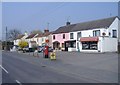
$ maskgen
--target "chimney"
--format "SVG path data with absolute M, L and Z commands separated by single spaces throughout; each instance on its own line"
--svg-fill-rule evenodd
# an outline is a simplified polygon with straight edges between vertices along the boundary
M 44 32 L 45 33 L 49 32 L 49 30 L 47 29 L 45 29 Z
M 66 26 L 70 25 L 70 24 L 69 20 L 67 23 L 66 21 Z

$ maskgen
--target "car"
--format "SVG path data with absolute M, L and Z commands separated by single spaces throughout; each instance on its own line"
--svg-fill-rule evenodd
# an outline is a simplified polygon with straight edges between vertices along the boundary
M 29 47 L 25 47 L 24 49 L 23 47 L 23 52 L 29 52 Z
M 37 50 L 38 48 L 38 52 L 43 52 L 45 47 L 46 46 L 38 46 Z M 53 51 L 52 47 L 50 47 L 48 48 L 49 52 L 53 52 Z
M 38 46 L 37 48 L 38 52 L 43 52 L 44 46 Z
M 51 47 L 49 47 L 49 52 L 53 52 L 53 48 Z

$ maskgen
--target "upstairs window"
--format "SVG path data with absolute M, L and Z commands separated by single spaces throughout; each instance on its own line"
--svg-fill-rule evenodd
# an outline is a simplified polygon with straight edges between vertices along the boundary
M 65 34 L 63 34 L 63 39 L 65 39 Z
M 100 36 L 100 30 L 96 30 L 94 31 L 93 32 L 93 36 L 95 37 L 96 36 Z
M 77 41 L 81 36 L 81 32 L 78 32 L 77 35 Z
M 70 39 L 73 39 L 74 38 L 73 33 L 70 33 Z
M 112 30 L 112 32 L 113 36 L 111 37 L 116 38 L 117 36 L 117 31 L 116 30 Z
M 55 35 L 53 35 L 53 39 L 55 39 Z

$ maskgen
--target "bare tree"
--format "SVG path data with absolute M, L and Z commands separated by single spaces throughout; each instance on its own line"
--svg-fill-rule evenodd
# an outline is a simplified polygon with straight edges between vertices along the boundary
M 18 30 L 16 29 L 13 29 L 9 30 L 8 34 L 8 38 L 9 40 L 13 40 L 17 38 L 19 34 L 20 34 L 22 33 Z

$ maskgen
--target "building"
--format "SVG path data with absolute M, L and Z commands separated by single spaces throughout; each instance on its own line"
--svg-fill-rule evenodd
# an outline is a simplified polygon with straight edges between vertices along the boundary
M 120 23 L 120 19 L 117 17 L 112 17 L 108 18 L 97 20 L 85 22 L 76 24 L 76 25 L 73 29 L 72 28 L 70 33 L 69 31 L 70 39 L 66 42 L 70 42 L 69 43 L 68 51 L 72 51 L 89 52 L 117 52 L 118 50 L 118 42 L 120 39 L 120 35 L 118 31 L 119 31 L 118 26 L 119 28 L 118 23 Z
M 52 33 L 52 46 L 54 49 L 56 49 L 56 50 L 67 50 L 68 48 L 67 48 L 67 44 L 65 44 L 65 41 L 68 41 L 69 40 L 69 32 L 70 32 L 70 30 L 77 24 L 72 24 L 71 26 L 70 22 L 68 22 L 66 23 L 66 26 L 62 26 L 57 29 L 57 30 L 54 31 L 54 32 Z M 66 46 L 65 46 L 66 45 Z M 66 47 L 66 48 L 65 48 Z
M 52 47 L 52 35 L 51 34 L 53 33 L 48 31 L 50 30 L 46 29 L 45 28 L 44 33 L 40 34 L 39 34 L 35 37 L 36 43 L 37 41 L 38 46 L 42 46 L 46 44 L 46 43 L 50 46 Z
M 26 39 L 28 36 L 28 35 L 25 31 L 25 34 L 18 35 L 18 37 L 13 41 L 15 46 L 16 44 L 18 46 L 20 41 L 23 40 L 27 41 L 26 40 Z
M 28 41 L 29 47 L 30 48 L 34 47 L 32 46 L 37 46 L 37 43 L 35 37 L 39 35 L 38 33 L 33 33 L 35 34 L 31 34 L 27 37 L 26 38 L 27 43 Z

